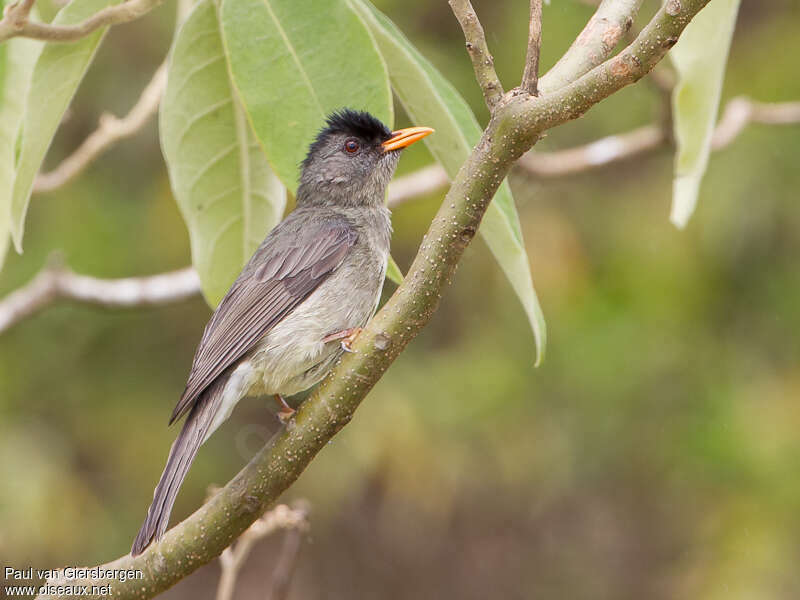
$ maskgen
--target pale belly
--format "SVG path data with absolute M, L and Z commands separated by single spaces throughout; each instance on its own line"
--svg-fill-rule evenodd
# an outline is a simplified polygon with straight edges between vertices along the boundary
M 322 379 L 343 352 L 340 341 L 322 342 L 326 336 L 348 329 L 365 326 L 375 311 L 383 284 L 384 268 L 378 265 L 372 269 L 378 277 L 372 277 L 368 280 L 353 271 L 364 269 L 364 265 L 356 263 L 339 269 L 260 341 L 247 357 L 250 364 L 249 388 L 245 391 L 248 396 L 271 394 L 291 395 L 307 389 Z M 360 281 L 361 285 L 355 287 L 348 282 Z

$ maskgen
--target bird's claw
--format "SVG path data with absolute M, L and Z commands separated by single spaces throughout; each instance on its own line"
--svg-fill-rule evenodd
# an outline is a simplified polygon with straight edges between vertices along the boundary
M 329 335 L 323 338 L 323 342 L 327 343 L 328 342 L 337 340 L 341 340 L 340 345 L 343 351 L 350 353 L 356 352 L 350 347 L 357 337 L 364 329 L 360 327 L 343 330 Z
M 280 394 L 275 394 L 275 400 L 280 405 L 280 409 L 277 413 L 278 418 L 282 424 L 286 424 L 297 411 L 291 407 Z

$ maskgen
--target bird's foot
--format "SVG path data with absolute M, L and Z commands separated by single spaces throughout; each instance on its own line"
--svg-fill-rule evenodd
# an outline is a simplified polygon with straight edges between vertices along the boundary
M 340 343 L 343 350 L 347 352 L 353 352 L 351 346 L 357 337 L 364 329 L 360 327 L 353 328 L 347 329 L 325 336 L 322 341 L 326 343 L 331 341 L 342 340 Z
M 285 400 L 280 394 L 275 394 L 274 397 L 276 401 L 280 406 L 280 410 L 277 414 L 278 419 L 284 424 L 293 416 L 296 412 Z

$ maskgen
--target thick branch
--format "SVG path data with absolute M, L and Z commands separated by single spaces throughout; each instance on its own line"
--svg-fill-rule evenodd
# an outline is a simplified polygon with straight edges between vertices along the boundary
M 463 31 L 466 42 L 466 47 L 471 59 L 477 80 L 482 90 L 486 104 L 491 112 L 503 94 L 503 89 L 495 70 L 493 59 L 489 51 L 482 26 L 469 0 L 449 0 L 450 5 Z
M 526 93 L 510 93 L 498 104 L 486 131 L 458 173 L 437 214 L 403 283 L 352 344 L 354 352 L 345 356 L 299 409 L 292 421 L 240 471 L 238 475 L 191 516 L 167 532 L 163 539 L 135 558 L 127 555 L 102 568 L 140 569 L 145 577 L 121 582 L 101 578 L 71 583 L 110 584 L 112 595 L 118 598 L 150 598 L 217 556 L 261 514 L 298 477 L 313 458 L 352 417 L 358 405 L 400 353 L 430 319 L 468 244 L 472 241 L 492 197 L 514 163 L 545 130 L 575 118 L 606 97 L 643 76 L 660 60 L 692 17 L 706 4 L 708 0 L 683 0 L 678 16 L 668 15 L 662 8 L 631 47 L 570 85 L 547 96 L 537 98 Z
M 166 64 L 162 64 L 158 69 L 134 106 L 123 119 L 105 112 L 99 119 L 99 125 L 74 152 L 50 172 L 39 174 L 34 181 L 33 191 L 37 193 L 53 191 L 71 181 L 99 156 L 117 142 L 132 136 L 142 128 L 156 112 L 165 88 L 167 79 Z
M 529 33 L 525 67 L 520 88 L 535 96 L 539 95 L 538 86 L 539 58 L 540 58 L 542 24 L 542 0 L 530 0 Z
M 99 28 L 118 24 L 134 20 L 144 15 L 160 4 L 164 0 L 128 0 L 120 4 L 105 8 L 78 24 L 72 25 L 54 25 L 32 21 L 27 18 L 34 0 L 24 0 L 24 2 L 9 6 L 4 17 L 0 22 L 0 42 L 12 37 L 21 36 L 53 42 L 71 42 L 83 38 Z
M 200 289 L 199 279 L 193 269 L 189 268 L 147 277 L 136 277 L 117 279 L 100 279 L 75 273 L 69 269 L 52 263 L 45 268 L 25 286 L 16 290 L 0 301 L 0 334 L 21 320 L 31 316 L 50 304 L 60 300 L 68 300 L 111 308 L 157 305 L 182 300 L 198 293 Z
M 568 84 L 600 64 L 608 58 L 624 35 L 630 28 L 643 0 L 603 0 L 595 13 L 568 50 L 561 58 L 539 81 L 539 89 L 541 93 L 549 93 Z

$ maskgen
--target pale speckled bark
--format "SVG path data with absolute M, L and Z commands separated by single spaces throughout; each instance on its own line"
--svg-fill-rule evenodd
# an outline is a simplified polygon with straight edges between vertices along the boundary
M 542 93 L 548 93 L 565 85 L 583 75 L 607 59 L 624 35 L 630 28 L 643 0 L 603 0 L 595 13 L 567 51 L 547 73 L 540 78 L 539 88 Z

